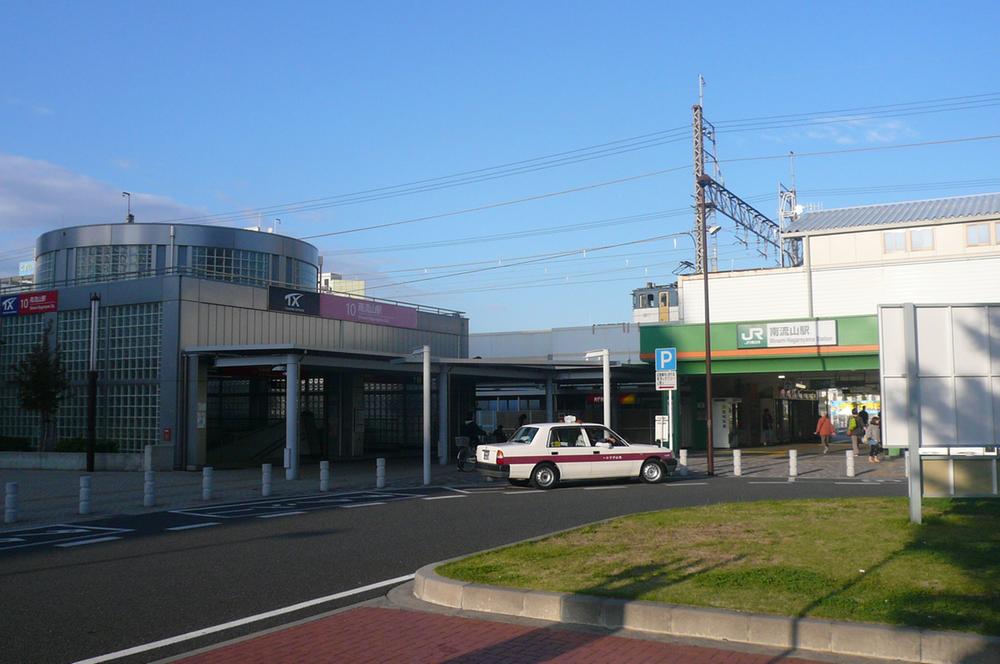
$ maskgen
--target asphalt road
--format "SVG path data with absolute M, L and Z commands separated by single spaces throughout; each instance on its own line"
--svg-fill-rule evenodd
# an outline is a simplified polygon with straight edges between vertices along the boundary
M 499 484 L 465 488 L 468 493 L 446 488 L 345 494 L 256 502 L 177 513 L 167 512 L 89 522 L 86 526 L 113 530 L 79 533 L 72 526 L 46 531 L 4 532 L 5 548 L 0 544 L 0 662 L 75 662 L 408 574 L 425 564 L 623 514 L 720 502 L 791 498 L 906 495 L 904 483 L 756 480 L 743 477 L 685 480 L 675 479 L 659 485 L 605 484 L 564 487 L 543 493 Z M 383 588 L 114 661 L 127 662 L 151 661 L 375 597 L 389 590 Z

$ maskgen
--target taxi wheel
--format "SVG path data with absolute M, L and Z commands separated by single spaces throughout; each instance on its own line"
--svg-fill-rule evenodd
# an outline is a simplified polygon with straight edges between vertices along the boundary
M 554 488 L 558 482 L 558 470 L 552 465 L 547 463 L 543 463 L 534 468 L 531 475 L 531 483 L 535 488 L 544 490 Z
M 659 483 L 664 477 L 664 468 L 658 461 L 650 459 L 644 462 L 641 468 L 640 475 L 642 480 L 647 483 Z

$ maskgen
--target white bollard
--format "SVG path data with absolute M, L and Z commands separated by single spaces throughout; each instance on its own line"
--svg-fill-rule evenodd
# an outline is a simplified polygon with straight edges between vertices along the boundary
M 679 452 L 680 457 L 678 467 L 679 474 L 682 476 L 687 476 L 688 472 L 688 449 L 681 449 Z
M 737 449 L 733 451 L 733 472 L 734 476 L 739 477 L 742 475 L 741 454 L 741 450 Z
M 909 478 L 910 471 L 909 462 L 909 451 L 905 449 L 903 454 L 904 458 L 904 477 Z
M 386 461 L 385 458 L 376 458 L 376 488 L 380 489 L 385 487 L 385 465 Z
M 323 492 L 329 491 L 330 485 L 330 463 L 327 459 L 320 462 L 320 491 Z
M 207 466 L 203 468 L 202 487 L 202 500 L 212 500 L 212 483 L 214 471 L 212 467 Z
M 262 476 L 261 495 L 268 498 L 271 494 L 272 486 L 272 464 L 268 463 L 264 463 L 262 466 Z
M 18 486 L 17 482 L 8 482 L 5 486 L 4 523 L 13 523 L 17 520 L 18 498 Z
M 793 449 L 789 449 L 789 477 L 792 478 L 797 477 L 798 473 L 797 468 L 797 450 Z
M 143 507 L 153 507 L 155 504 L 155 488 L 154 471 L 150 470 L 144 471 L 144 482 Z
M 79 479 L 79 504 L 78 513 L 82 515 L 86 515 L 91 513 L 91 476 L 81 476 Z
M 845 450 L 846 468 L 846 477 L 855 477 L 855 458 L 852 450 Z

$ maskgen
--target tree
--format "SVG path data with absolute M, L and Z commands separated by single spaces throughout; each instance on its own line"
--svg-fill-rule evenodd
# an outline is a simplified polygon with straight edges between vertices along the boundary
M 40 451 L 48 451 L 53 447 L 54 439 L 52 423 L 59 406 L 59 401 L 69 385 L 58 345 L 52 348 L 49 343 L 50 323 L 43 332 L 40 341 L 15 367 L 15 376 L 14 380 L 18 387 L 20 401 L 22 409 L 39 413 L 42 425 L 42 439 L 39 447 Z

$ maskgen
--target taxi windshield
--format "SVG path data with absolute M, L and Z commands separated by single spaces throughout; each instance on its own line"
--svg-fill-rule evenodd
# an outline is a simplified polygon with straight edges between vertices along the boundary
M 505 442 L 512 443 L 530 443 L 539 429 L 536 427 L 528 427 L 526 426 L 518 428 L 510 438 Z

